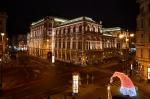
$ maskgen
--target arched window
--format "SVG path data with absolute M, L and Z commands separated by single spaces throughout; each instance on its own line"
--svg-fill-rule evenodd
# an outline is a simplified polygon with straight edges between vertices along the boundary
M 63 34 L 63 35 L 66 34 L 66 29 L 64 27 L 63 31 L 64 29 Z
M 68 27 L 67 30 L 67 34 L 71 33 L 70 32 L 70 27 Z
M 79 28 L 79 32 L 82 32 L 82 25 L 80 25 Z
M 95 32 L 95 28 L 96 27 L 92 26 L 93 32 Z
M 86 31 L 89 31 L 90 28 L 88 24 L 86 27 Z
M 76 27 L 74 25 L 73 29 L 73 33 L 77 32 L 76 31 Z
M 62 27 L 61 31 L 61 35 L 64 34 L 64 29 Z

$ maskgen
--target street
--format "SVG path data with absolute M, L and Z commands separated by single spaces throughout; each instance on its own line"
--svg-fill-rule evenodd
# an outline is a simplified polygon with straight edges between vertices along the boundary
M 3 70 L 3 96 L 7 99 L 42 99 L 49 96 L 51 97 L 56 96 L 66 95 L 67 92 L 68 94 L 67 95 L 71 97 L 72 89 L 72 73 L 76 72 L 80 73 L 81 81 L 81 85 L 79 85 L 79 90 L 78 99 L 87 99 L 85 98 L 92 97 L 89 99 L 95 99 L 99 97 L 103 99 L 107 99 L 107 85 L 109 82 L 110 78 L 115 70 L 120 70 L 120 64 L 114 61 L 112 61 L 109 63 L 104 65 L 94 66 L 82 67 L 60 62 L 56 62 L 55 64 L 52 64 L 45 60 L 41 60 L 37 58 L 32 57 L 22 53 L 21 52 L 18 58 L 18 59 L 14 60 L 10 63 L 4 65 Z

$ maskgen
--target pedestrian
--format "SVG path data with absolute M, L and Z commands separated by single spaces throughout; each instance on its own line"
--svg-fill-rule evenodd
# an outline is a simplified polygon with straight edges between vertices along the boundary
M 86 77 L 87 79 L 87 86 L 88 84 L 89 74 L 88 76 L 88 73 Z
M 47 58 L 50 63 L 51 56 L 50 52 L 47 53 Z
M 94 81 L 94 75 L 92 73 L 92 77 L 91 78 L 93 84 Z

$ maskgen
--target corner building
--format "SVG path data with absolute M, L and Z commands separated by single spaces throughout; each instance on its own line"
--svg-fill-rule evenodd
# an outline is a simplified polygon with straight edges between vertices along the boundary
M 86 65 L 89 64 L 93 64 L 101 62 L 106 57 L 102 57 L 105 56 L 111 57 L 111 55 L 105 55 L 104 50 L 110 49 L 112 48 L 116 48 L 116 38 L 108 36 L 103 35 L 102 30 L 102 24 L 97 23 L 90 18 L 88 17 L 78 17 L 80 18 L 73 19 L 63 23 L 59 25 L 54 28 L 55 32 L 55 58 L 58 60 L 66 62 L 70 62 L 76 64 Z
M 8 44 L 7 39 L 6 26 L 7 21 L 7 17 L 8 17 L 6 13 L 7 12 L 0 12 L 0 59 L 1 59 L 3 54 L 5 53 L 7 49 L 6 50 L 7 46 L 7 42 Z M 4 36 L 2 37 L 1 33 L 4 33 Z
M 103 61 L 103 59 L 108 58 L 114 57 L 116 53 L 117 46 L 117 42 L 116 37 L 115 37 L 108 35 L 104 35 L 102 32 L 102 24 L 100 23 L 95 22 L 95 21 L 88 17 L 81 17 L 70 20 L 66 20 L 54 17 L 53 16 L 53 21 L 52 21 L 49 16 L 47 20 L 47 18 L 43 20 L 43 19 L 36 22 L 32 23 L 31 27 L 31 31 L 28 35 L 28 42 L 29 54 L 37 57 L 46 58 L 48 52 L 49 52 L 53 53 L 52 48 L 54 48 L 54 54 L 55 60 L 76 64 L 85 65 L 98 63 Z M 52 30 L 53 28 L 53 32 L 52 34 Z
M 41 58 L 47 58 L 47 53 L 50 52 L 51 52 L 52 48 L 51 43 L 52 45 L 52 29 L 55 25 L 56 26 L 61 23 L 66 21 L 66 20 L 59 18 L 53 17 L 47 16 L 49 17 L 46 17 L 42 19 L 32 23 L 30 27 L 30 33 L 28 33 L 27 38 L 27 43 L 28 51 L 30 55 L 35 56 Z
M 139 15 L 137 17 L 137 25 L 136 40 L 136 58 L 138 62 L 139 70 L 141 72 L 142 76 L 145 80 L 150 80 L 150 0 L 137 0 L 137 1 L 139 4 Z

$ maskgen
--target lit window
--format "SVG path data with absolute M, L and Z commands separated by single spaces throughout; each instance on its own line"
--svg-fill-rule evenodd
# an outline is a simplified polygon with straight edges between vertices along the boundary
M 141 49 L 141 58 L 143 58 L 143 49 Z

